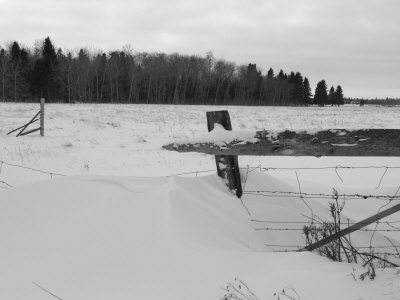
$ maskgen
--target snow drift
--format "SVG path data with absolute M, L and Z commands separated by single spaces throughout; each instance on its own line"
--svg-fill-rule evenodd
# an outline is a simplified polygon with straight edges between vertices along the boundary
M 381 298 L 386 289 L 381 285 L 391 278 L 398 276 L 393 270 L 382 271 L 375 282 L 355 282 L 349 275 L 353 270 L 351 265 L 335 263 L 311 253 L 274 253 L 265 245 L 276 243 L 294 243 L 302 241 L 298 233 L 279 234 L 256 231 L 247 210 L 256 218 L 288 218 L 299 221 L 307 211 L 307 207 L 293 200 L 281 199 L 273 204 L 254 196 L 242 202 L 227 191 L 223 182 L 215 175 L 194 178 L 174 177 L 153 178 L 90 176 L 74 176 L 32 184 L 5 191 L 0 194 L 0 235 L 3 243 L 0 249 L 0 298 L 12 300 L 27 299 L 52 299 L 50 292 L 63 299 L 105 299 L 219 299 L 223 294 L 221 287 L 236 277 L 243 279 L 261 299 L 273 299 L 273 293 L 289 284 L 294 286 L 303 299 L 314 299 L 322 297 L 326 299 L 354 299 L 361 295 Z M 247 183 L 251 189 L 265 187 L 266 182 L 274 188 L 286 189 L 290 187 L 268 175 L 253 172 Z M 333 280 L 336 285 L 345 287 L 345 294 L 339 290 L 332 293 L 326 293 L 326 288 Z M 315 211 L 322 213 L 325 209 L 322 205 Z

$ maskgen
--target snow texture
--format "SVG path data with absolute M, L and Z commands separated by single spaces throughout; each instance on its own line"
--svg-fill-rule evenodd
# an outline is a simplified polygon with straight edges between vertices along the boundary
M 135 299 L 220 299 L 224 293 L 221 288 L 236 277 L 242 279 L 260 299 L 277 299 L 272 294 L 292 286 L 303 299 L 394 299 L 400 297 L 400 272 L 396 269 L 379 269 L 375 281 L 359 280 L 357 276 L 364 270 L 360 265 L 333 262 L 310 252 L 272 252 L 283 248 L 270 245 L 305 245 L 300 232 L 256 230 L 265 225 L 250 220 L 259 220 L 304 222 L 310 214 L 309 206 L 322 218 L 326 217 L 328 200 L 304 199 L 293 197 L 263 197 L 257 193 L 244 195 L 241 200 L 227 191 L 224 183 L 215 173 L 215 163 L 212 156 L 193 153 L 177 153 L 160 149 L 165 142 L 192 139 L 207 133 L 205 111 L 221 109 L 217 107 L 118 105 L 46 105 L 46 121 L 45 138 L 35 134 L 20 138 L 5 135 L 8 131 L 20 126 L 39 108 L 37 104 L 0 104 L 0 161 L 8 162 L 0 167 L 0 180 L 15 187 L 0 189 L 0 299 L 14 300 L 27 299 L 56 299 L 37 285 L 64 299 L 84 300 Z M 399 186 L 400 173 L 398 169 L 300 170 L 284 170 L 262 169 L 275 167 L 378 166 L 400 166 L 399 158 L 353 158 L 239 157 L 242 179 L 246 191 L 268 190 L 292 192 L 301 192 L 330 193 L 334 187 L 341 193 L 394 194 Z M 399 108 L 349 107 L 339 108 L 269 108 L 229 107 L 233 127 L 243 131 L 295 129 L 299 127 L 315 129 L 344 128 L 399 128 Z M 376 213 L 388 201 L 369 199 L 346 201 L 344 214 L 351 221 L 357 221 Z M 398 232 L 381 232 L 374 235 L 374 243 L 382 243 L 387 236 L 398 242 L 400 238 Z M 369 245 L 371 236 L 367 231 L 351 236 L 358 245 Z M 8 164 L 23 165 L 42 170 L 69 175 L 64 177 L 14 167 Z M 392 215 L 385 221 L 396 221 L 399 217 Z M 215 139 L 221 138 L 217 129 Z M 173 174 L 194 172 L 186 175 Z M 264 168 L 249 168 L 258 165 Z

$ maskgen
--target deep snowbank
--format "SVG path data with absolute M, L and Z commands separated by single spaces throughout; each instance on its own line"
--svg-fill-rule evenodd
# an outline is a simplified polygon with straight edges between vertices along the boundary
M 50 295 L 32 283 L 37 283 L 63 299 L 85 300 L 134 299 L 219 299 L 223 294 L 221 287 L 236 277 L 242 278 L 261 299 L 274 299 L 273 293 L 289 285 L 293 286 L 303 299 L 356 299 L 360 297 L 376 299 L 388 299 L 398 291 L 390 289 L 399 285 L 399 275 L 393 270 L 379 271 L 376 281 L 356 281 L 348 274 L 361 272 L 357 266 L 355 272 L 350 264 L 333 263 L 324 258 L 308 253 L 274 253 L 268 251 L 267 243 L 293 243 L 300 240 L 298 233 L 272 234 L 254 230 L 254 225 L 239 199 L 230 194 L 216 175 L 195 178 L 184 178 L 180 177 L 156 178 L 86 176 L 69 177 L 27 185 L 2 192 L 0 198 L 0 235 L 3 243 L 0 249 L 0 298 L 10 300 L 29 299 L 33 300 L 52 299 Z M 308 214 L 306 205 L 287 199 L 280 199 L 274 203 L 253 196 L 244 203 L 256 218 L 281 218 L 301 219 L 303 214 Z M 273 188 L 291 188 L 283 183 L 265 174 L 253 172 L 247 183 L 249 188 L 265 187 L 266 182 Z M 323 213 L 324 207 L 314 206 L 315 213 Z M 339 288 L 331 291 L 332 284 Z

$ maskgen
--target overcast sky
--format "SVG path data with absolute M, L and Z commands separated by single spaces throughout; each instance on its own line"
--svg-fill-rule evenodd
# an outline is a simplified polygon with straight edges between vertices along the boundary
M 64 49 L 76 49 L 80 47 L 91 47 L 104 50 L 115 50 L 129 44 L 137 51 L 158 52 L 204 55 L 210 49 L 217 58 L 222 58 L 240 64 L 256 63 L 259 68 L 265 72 L 271 67 L 277 72 L 282 68 L 285 72 L 298 71 L 309 78 L 313 91 L 318 80 L 325 79 L 329 87 L 341 85 L 347 97 L 400 97 L 400 0 L 188 0 L 4 0 L 0 0 L 0 44 L 4 46 L 7 42 L 16 40 L 26 46 L 32 46 L 34 41 L 49 36 L 57 47 Z

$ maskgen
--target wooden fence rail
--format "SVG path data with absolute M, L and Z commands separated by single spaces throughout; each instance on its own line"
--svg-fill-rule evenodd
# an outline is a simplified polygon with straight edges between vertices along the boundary
M 342 230 L 332 235 L 314 243 L 305 247 L 306 248 L 299 250 L 302 251 L 306 250 L 311 251 L 319 248 L 324 246 L 331 242 L 349 234 L 378 221 L 400 210 L 400 204 L 397 204 L 372 216 L 365 219 Z
M 238 173 L 239 168 L 237 155 L 289 156 L 313 156 L 317 157 L 326 156 L 393 156 L 400 157 L 400 129 L 371 129 L 357 130 L 335 129 L 333 130 L 325 130 L 312 133 L 287 131 L 277 132 L 259 131 L 255 133 L 253 138 L 249 140 L 236 140 L 232 142 L 223 144 L 214 142 L 196 143 L 173 143 L 162 146 L 164 149 L 181 152 L 194 152 L 210 154 L 215 156 L 218 175 L 227 180 L 227 186 L 241 198 L 242 192 L 240 177 Z M 214 111 L 212 112 L 207 112 L 207 125 L 209 131 L 213 130 L 216 123 L 221 125 L 228 131 L 232 130 L 231 122 L 228 111 Z
M 224 144 L 221 148 L 221 143 L 170 144 L 162 146 L 164 149 L 181 152 L 196 152 L 217 155 L 289 156 L 313 156 L 317 157 L 326 156 L 400 156 L 400 129 L 381 129 L 349 130 L 342 129 L 338 130 L 324 130 L 313 133 L 288 131 L 278 132 L 259 131 L 254 134 L 254 138 L 249 141 L 238 140 L 230 143 Z
M 163 146 L 164 149 L 181 152 L 196 152 L 214 155 L 218 174 L 222 178 L 226 180 L 228 188 L 240 198 L 243 192 L 240 177 L 238 161 L 238 155 L 289 156 L 313 156 L 317 157 L 326 156 L 393 156 L 400 157 L 400 129 L 371 129 L 357 130 L 336 129 L 314 132 L 301 132 L 285 131 L 279 132 L 259 131 L 255 133 L 253 138 L 248 140 L 238 140 L 228 143 L 215 142 L 195 143 L 173 143 Z M 400 210 L 400 203 L 336 233 L 303 249 L 312 251 L 379 220 Z M 228 111 L 213 111 L 207 113 L 207 121 L 208 131 L 213 130 L 216 123 L 221 125 L 230 132 L 232 128 Z

